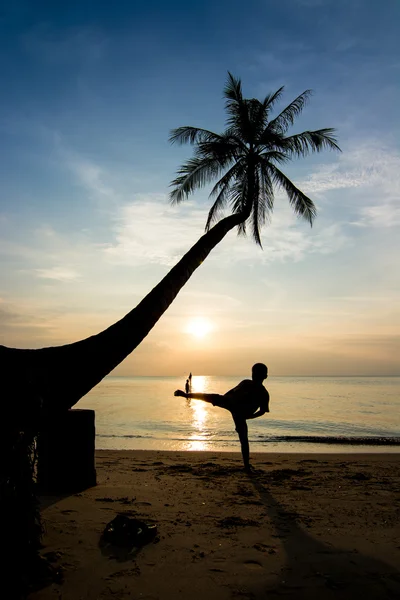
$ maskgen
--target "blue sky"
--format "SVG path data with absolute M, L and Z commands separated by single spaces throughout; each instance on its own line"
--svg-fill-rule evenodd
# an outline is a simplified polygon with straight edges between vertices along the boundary
M 190 147 L 171 147 L 168 141 L 169 130 L 186 123 L 220 131 L 225 126 L 222 93 L 228 70 L 242 79 L 245 96 L 260 97 L 284 84 L 286 103 L 308 87 L 315 93 L 293 131 L 335 126 L 343 154 L 325 153 L 289 164 L 285 172 L 314 200 L 320 212 L 312 230 L 291 215 L 286 199 L 278 192 L 272 223 L 263 230 L 263 252 L 250 241 L 229 235 L 196 273 L 142 345 L 117 369 L 118 374 L 245 373 L 252 361 L 268 362 L 272 374 L 400 375 L 400 277 L 398 268 L 400 213 L 400 167 L 399 124 L 400 84 L 399 3 L 395 0 L 380 3 L 370 0 L 276 0 L 172 2 L 4 2 L 0 11 L 0 70 L 3 78 L 0 105 L 0 344 L 21 347 L 38 347 L 64 343 L 88 336 L 109 325 L 133 307 L 201 235 L 207 215 L 207 190 L 198 191 L 186 204 L 174 209 L 168 203 L 168 186 L 181 162 L 190 155 Z M 188 332 L 194 319 L 206 318 L 212 330 L 201 339 Z

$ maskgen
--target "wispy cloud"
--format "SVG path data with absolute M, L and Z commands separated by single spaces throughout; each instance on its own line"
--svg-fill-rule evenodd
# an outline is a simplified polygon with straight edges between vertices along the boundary
M 172 207 L 168 204 L 166 196 L 160 198 L 159 194 L 150 194 L 133 198 L 133 202 L 120 207 L 119 213 L 114 222 L 115 242 L 107 246 L 103 251 L 110 261 L 114 263 L 135 265 L 146 264 L 162 264 L 172 266 L 190 247 L 204 231 L 205 215 L 204 211 L 195 207 L 191 201 L 179 207 Z
M 115 197 L 115 191 L 104 183 L 104 170 L 98 165 L 88 160 L 74 158 L 71 155 L 68 164 L 69 169 L 77 176 L 80 183 L 89 191 L 102 196 Z
M 400 198 L 398 205 L 386 203 L 385 204 L 361 208 L 360 215 L 360 219 L 353 224 L 366 227 L 369 226 L 381 227 L 383 228 L 400 226 Z
M 307 178 L 297 182 L 306 194 L 312 194 L 327 200 L 329 192 L 337 190 L 359 190 L 353 200 L 359 216 L 352 221 L 353 225 L 364 226 L 385 227 L 398 225 L 400 220 L 400 153 L 396 147 L 380 144 L 375 141 L 362 143 L 344 152 L 335 163 L 321 166 Z
M 36 269 L 35 272 L 39 278 L 54 280 L 62 282 L 68 282 L 78 280 L 80 276 L 77 271 L 71 268 L 59 266 L 49 268 L 45 269 Z
M 344 149 L 343 153 L 339 155 L 334 163 L 324 164 L 320 166 L 308 177 L 298 182 L 306 193 L 323 193 L 332 189 L 359 187 L 367 187 L 384 184 L 386 191 L 400 191 L 400 153 L 395 147 L 381 144 L 375 140 L 361 142 L 357 145 Z
M 360 217 L 351 224 L 381 227 L 398 225 L 400 217 L 400 154 L 394 147 L 382 145 L 375 141 L 361 143 L 345 152 L 335 163 L 321 166 L 305 180 L 297 182 L 305 192 L 325 198 L 326 203 L 332 202 L 331 193 L 337 190 L 359 190 L 354 206 Z M 206 211 L 191 203 L 173 209 L 167 206 L 163 198 L 154 197 L 154 202 L 126 205 L 121 210 L 116 230 L 116 242 L 104 251 L 114 260 L 141 264 L 145 261 L 171 265 L 194 243 L 203 230 Z M 298 262 L 310 254 L 328 254 L 337 252 L 352 243 L 344 229 L 346 210 L 342 208 L 342 219 L 333 221 L 324 221 L 311 231 L 303 227 L 293 215 L 285 197 L 278 195 L 276 209 L 270 225 L 263 230 L 263 253 L 258 249 L 250 239 L 236 239 L 232 233 L 212 255 L 225 262 L 237 262 L 248 261 L 262 263 L 293 261 Z M 285 203 L 283 210 L 281 200 Z
M 94 197 L 98 199 L 106 198 L 108 201 L 112 199 L 117 199 L 117 192 L 107 181 L 108 176 L 106 171 L 103 166 L 81 155 L 67 147 L 63 141 L 61 136 L 57 134 L 56 143 L 56 147 L 61 163 L 73 176 L 79 185 L 83 187 Z
M 4 239 L 0 241 L 0 255 L 12 260 L 13 273 L 19 273 L 25 277 L 32 276 L 37 279 L 50 280 L 61 282 L 71 282 L 81 279 L 81 270 L 87 268 L 96 250 L 96 245 L 86 237 L 85 233 L 80 231 L 66 235 L 59 232 L 46 223 L 30 230 L 22 240 L 10 240 Z M 10 217 L 9 222 L 11 230 L 17 225 Z
M 363 171 L 363 167 L 357 168 L 353 170 L 344 170 L 340 164 L 328 164 L 319 166 L 315 172 L 302 181 L 296 182 L 301 189 L 307 194 L 323 194 L 328 191 L 339 189 L 347 189 L 354 188 L 366 185 L 366 177 L 371 177 L 367 170 Z
M 45 310 L 39 311 L 35 311 L 30 303 L 13 303 L 0 300 L 0 336 L 3 344 L 12 346 L 27 347 L 38 347 L 48 344 L 52 333 L 52 327 L 49 322 L 48 318 L 48 314 Z
M 152 202 L 135 202 L 121 207 L 114 226 L 115 234 L 115 242 L 105 247 L 103 251 L 110 261 L 116 264 L 140 265 L 153 263 L 173 266 L 204 232 L 207 210 L 200 208 L 189 202 L 178 207 L 169 207 L 166 201 L 162 202 L 157 198 Z M 219 262 L 230 263 L 246 261 L 262 263 L 287 260 L 300 261 L 309 253 L 327 253 L 334 252 L 347 243 L 347 238 L 340 230 L 340 224 L 330 225 L 320 229 L 317 233 L 304 232 L 294 216 L 283 210 L 280 215 L 275 215 L 270 226 L 264 229 L 264 253 L 259 249 L 250 238 L 237 238 L 234 232 L 228 234 L 227 238 L 212 255 L 217 257 Z

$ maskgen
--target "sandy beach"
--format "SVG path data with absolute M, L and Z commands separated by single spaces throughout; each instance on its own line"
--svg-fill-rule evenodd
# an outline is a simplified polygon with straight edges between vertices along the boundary
M 400 454 L 258 454 L 252 456 L 255 472 L 251 477 L 242 472 L 240 453 L 142 451 L 96 451 L 97 486 L 74 495 L 41 498 L 45 531 L 43 552 L 62 573 L 63 581 L 29 594 L 29 600 L 175 599 L 208 600 L 275 598 L 400 598 Z M 104 542 L 100 537 L 105 527 L 119 512 L 157 525 L 159 535 L 143 548 L 125 549 Z

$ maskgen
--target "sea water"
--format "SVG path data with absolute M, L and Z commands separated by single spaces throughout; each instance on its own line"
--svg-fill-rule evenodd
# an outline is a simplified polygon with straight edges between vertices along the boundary
M 276 377 L 266 380 L 265 384 L 270 394 L 270 412 L 260 418 L 248 421 L 251 452 L 400 452 L 400 377 Z M 116 377 L 108 376 L 80 401 L 76 408 L 90 408 L 96 410 L 96 449 L 136 449 L 238 451 L 239 445 L 230 412 L 199 400 L 188 400 L 173 395 L 175 390 L 184 388 L 185 377 Z M 193 376 L 192 391 L 224 393 L 246 377 Z

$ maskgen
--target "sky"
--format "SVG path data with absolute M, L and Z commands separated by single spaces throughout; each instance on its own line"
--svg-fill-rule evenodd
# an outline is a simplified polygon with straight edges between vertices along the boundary
M 114 375 L 247 374 L 253 362 L 267 362 L 271 376 L 346 375 L 400 376 L 400 111 L 400 43 L 398 39 L 400 4 L 397 0 L 251 0 L 155 1 L 16 0 L 0 2 L 0 268 L 0 343 L 10 347 L 35 348 L 69 343 L 101 331 L 132 309 L 202 235 L 210 205 L 207 187 L 177 207 L 169 205 L 169 186 L 180 164 L 191 156 L 191 146 L 170 146 L 169 130 L 187 124 L 222 132 L 225 125 L 223 92 L 228 70 L 242 80 L 244 96 L 261 98 L 283 85 L 286 91 L 277 111 L 306 89 L 313 89 L 313 97 L 291 131 L 334 127 L 343 153 L 325 152 L 285 165 L 285 172 L 315 203 L 319 212 L 312 229 L 293 215 L 286 197 L 278 190 L 272 220 L 262 231 L 263 251 L 250 239 L 230 233 L 201 265 L 142 344 L 114 371 Z

